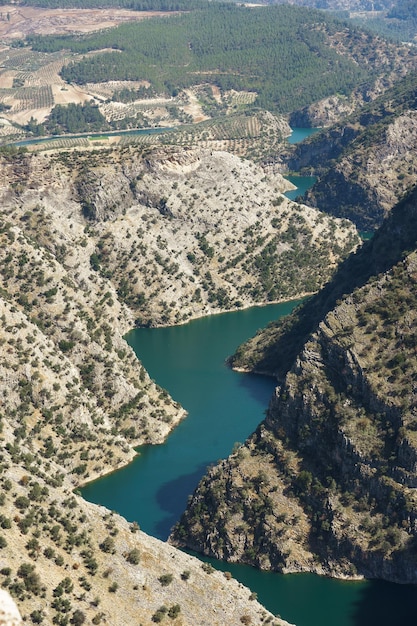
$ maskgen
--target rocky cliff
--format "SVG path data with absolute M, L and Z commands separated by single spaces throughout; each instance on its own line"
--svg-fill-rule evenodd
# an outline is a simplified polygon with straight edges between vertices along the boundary
M 331 275 L 338 260 L 358 243 L 356 229 L 350 224 L 286 200 L 281 193 L 287 184 L 281 177 L 228 154 L 178 148 L 122 149 L 5 154 L 0 158 L 0 378 L 1 410 L 0 585 L 13 595 L 25 621 L 65 624 L 69 623 L 152 624 L 167 616 L 177 625 L 279 622 L 251 598 L 250 591 L 175 549 L 149 537 L 114 513 L 86 502 L 73 489 L 83 483 L 127 463 L 133 457 L 135 444 L 161 442 L 186 413 L 149 376 L 122 337 L 137 322 L 155 324 L 184 321 L 198 315 L 314 290 Z M 277 277 L 281 285 L 273 292 Z
M 296 148 L 286 163 L 289 169 L 299 170 L 304 168 L 307 173 L 316 173 L 320 179 L 305 196 L 304 202 L 319 207 L 328 213 L 353 220 L 361 230 L 374 229 L 380 225 L 392 206 L 414 185 L 416 172 L 415 146 L 417 141 L 416 90 L 416 73 L 411 73 L 360 110 Z
M 186 512 L 174 532 L 173 541 L 210 554 L 283 572 L 310 571 L 342 577 L 367 576 L 402 582 L 416 583 L 417 507 L 415 489 L 417 482 L 417 451 L 414 379 L 417 375 L 415 324 L 417 309 L 416 269 L 417 195 L 415 191 L 395 209 L 381 231 L 342 267 L 335 283 L 312 299 L 278 330 L 269 328 L 241 351 L 237 361 L 243 366 L 245 352 L 252 350 L 247 362 L 260 369 L 278 372 L 282 381 L 271 402 L 266 419 L 250 439 L 202 480 Z M 294 337 L 298 334 L 303 340 L 300 348 Z M 275 345 L 268 354 L 271 336 Z M 268 344 L 261 357 L 261 343 Z
M 6 206 L 18 207 L 28 216 L 24 223 L 31 233 L 52 248 L 82 281 L 85 275 L 98 284 L 111 283 L 112 287 L 102 304 L 107 311 L 117 299 L 127 305 L 138 324 L 158 324 L 181 323 L 198 316 L 262 302 L 284 299 L 314 291 L 330 277 L 339 258 L 347 254 L 359 242 L 354 229 L 348 221 L 329 219 L 319 212 L 289 201 L 281 193 L 290 186 L 281 176 L 227 153 L 183 148 L 127 148 L 117 150 L 55 153 L 48 160 L 47 153 L 22 157 L 2 167 Z

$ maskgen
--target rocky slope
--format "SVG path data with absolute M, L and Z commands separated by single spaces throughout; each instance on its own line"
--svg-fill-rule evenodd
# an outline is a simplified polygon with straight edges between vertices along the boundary
M 12 593 L 26 622 L 66 624 L 71 623 L 150 624 L 166 618 L 179 625 L 197 624 L 281 623 L 255 602 L 247 589 L 196 560 L 144 534 L 117 515 L 82 500 L 73 488 L 128 462 L 134 454 L 133 446 L 143 443 L 161 443 L 185 413 L 149 376 L 122 337 L 138 321 L 151 324 L 185 321 L 194 316 L 313 290 L 330 276 L 337 261 L 358 242 L 353 225 L 288 201 L 280 194 L 287 184 L 282 178 L 231 155 L 179 148 L 129 149 L 3 154 L 0 158 L 0 378 L 1 410 L 0 585 Z M 277 276 L 282 284 L 277 291 L 271 291 Z
M 315 290 L 329 278 L 338 259 L 352 249 L 358 241 L 355 231 L 348 221 L 329 219 L 320 213 L 287 200 L 281 193 L 289 184 L 280 176 L 226 153 L 182 148 L 142 148 L 127 147 L 116 150 L 76 153 L 57 153 L 51 157 L 51 167 L 45 154 L 23 157 L 18 167 L 14 164 L 3 168 L 8 188 L 8 203 L 24 206 L 24 211 L 34 215 L 25 221 L 35 235 L 49 241 L 82 282 L 85 272 L 94 281 L 109 281 L 113 285 L 102 304 L 107 311 L 116 297 L 127 305 L 139 324 L 164 324 L 185 322 L 193 317 L 262 302 L 289 298 Z M 20 168 L 29 181 L 23 190 Z
M 417 191 L 397 206 L 376 236 L 344 264 L 333 282 L 278 328 L 269 328 L 241 350 L 235 361 L 243 367 L 278 373 L 282 381 L 271 402 L 266 419 L 243 446 L 216 467 L 202 480 L 172 538 L 176 544 L 190 546 L 205 553 L 284 572 L 310 571 L 342 577 L 363 576 L 412 583 L 417 581 L 415 565 L 417 504 L 415 489 L 417 482 L 416 396 L 415 381 L 417 374 L 415 324 L 417 309 L 416 271 L 417 267 Z
M 414 74 L 416 67 L 415 50 L 406 44 L 397 48 L 382 38 L 372 39 L 373 35 L 362 32 L 362 51 L 366 50 L 366 63 L 372 65 L 375 75 L 374 80 L 359 85 L 348 95 L 336 94 L 313 103 L 297 111 L 292 112 L 290 116 L 290 125 L 294 127 L 327 127 L 343 121 L 347 115 L 353 114 L 383 95 L 409 74 Z M 343 36 L 334 39 L 333 45 L 339 52 L 348 56 L 355 62 L 359 62 L 360 56 L 358 50 L 353 47 L 346 30 Z
M 65 477 L 60 464 L 35 456 L 29 445 L 20 443 L 19 454 L 3 454 L 1 482 L 2 487 L 1 522 L 0 585 L 7 588 L 15 599 L 23 618 L 29 623 L 64 624 L 103 623 L 121 625 L 139 623 L 149 625 L 166 617 L 170 623 L 178 625 L 199 624 L 213 625 L 250 623 L 259 624 L 269 618 L 271 623 L 282 624 L 281 620 L 275 619 L 251 597 L 251 591 L 220 573 L 212 571 L 197 560 L 141 532 L 138 527 L 106 509 L 90 504 L 71 492 L 71 482 Z M 48 476 L 59 472 L 64 477 L 58 488 Z
M 416 172 L 415 147 L 417 143 L 417 125 L 415 92 L 417 79 L 415 72 L 410 74 L 366 106 L 340 123 L 315 136 L 296 149 L 287 162 L 288 168 L 298 170 L 303 168 L 310 173 L 315 171 L 319 176 L 319 182 L 305 195 L 305 202 L 340 217 L 347 217 L 355 222 L 360 229 L 373 229 L 379 226 L 391 207 L 414 185 Z

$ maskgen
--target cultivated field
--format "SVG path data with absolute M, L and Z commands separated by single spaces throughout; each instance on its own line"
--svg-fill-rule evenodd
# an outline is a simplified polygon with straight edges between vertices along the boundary
M 39 123 L 44 122 L 55 105 L 94 101 L 109 124 L 128 128 L 177 127 L 178 132 L 163 136 L 158 135 L 102 139 L 102 143 L 157 143 L 161 141 L 183 145 L 196 144 L 215 150 L 227 150 L 239 155 L 255 157 L 272 148 L 289 132 L 285 124 L 273 116 L 264 114 L 247 115 L 244 110 L 256 100 L 256 92 L 230 90 L 224 93 L 209 83 L 187 89 L 174 98 L 156 97 L 126 103 L 115 100 L 114 95 L 125 88 L 133 90 L 149 84 L 132 81 L 110 81 L 106 83 L 68 84 L 59 76 L 62 67 L 78 56 L 66 50 L 52 53 L 35 52 L 28 47 L 15 47 L 12 42 L 31 34 L 86 33 L 94 30 L 113 26 L 128 20 L 146 19 L 164 14 L 111 9 L 101 10 L 57 10 L 11 5 L 0 7 L 0 145 L 22 139 L 27 133 L 23 128 L 32 118 Z M 86 139 L 68 139 L 41 144 L 44 149 L 54 147 L 90 146 L 92 142 Z M 37 144 L 33 149 L 41 148 Z
M 7 42 L 35 34 L 43 35 L 48 34 L 85 33 L 115 26 L 123 22 L 147 19 L 155 16 L 172 15 L 161 12 L 139 12 L 112 8 L 106 9 L 49 9 L 26 6 L 6 5 L 0 7 L 0 41 Z

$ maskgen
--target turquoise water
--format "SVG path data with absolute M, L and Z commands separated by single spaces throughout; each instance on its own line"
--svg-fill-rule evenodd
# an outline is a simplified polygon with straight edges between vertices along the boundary
M 371 240 L 375 233 L 375 231 L 359 231 L 359 235 L 363 241 Z
M 312 187 L 317 180 L 317 177 L 313 176 L 308 176 L 290 175 L 284 177 L 298 187 L 294 190 L 287 191 L 284 195 L 291 200 L 295 200 L 298 196 L 302 196 L 310 187 Z
M 130 465 L 107 477 L 89 485 L 82 490 L 85 498 L 119 512 L 130 521 L 136 520 L 145 532 L 165 540 L 174 524 L 186 507 L 188 494 L 191 494 L 208 466 L 229 455 L 235 443 L 244 441 L 253 431 L 262 419 L 275 385 L 272 378 L 236 373 L 226 366 L 225 359 L 232 354 L 239 344 L 273 319 L 290 312 L 295 302 L 263 307 L 256 307 L 236 313 L 216 315 L 197 320 L 183 326 L 155 329 L 136 329 L 126 337 L 151 376 L 163 387 L 188 411 L 188 417 L 173 431 L 164 445 L 140 447 L 138 456 Z
M 289 312 L 295 303 L 286 303 L 200 319 L 183 326 L 158 329 L 140 329 L 132 331 L 127 338 L 152 377 L 188 410 L 189 414 L 163 445 L 141 448 L 139 456 L 128 467 L 83 488 L 84 498 L 117 511 L 131 521 L 136 521 L 149 534 L 165 539 L 185 508 L 188 496 L 193 491 L 208 465 L 228 455 L 234 443 L 245 439 L 261 420 L 274 386 L 272 379 L 232 372 L 223 361 L 244 340 L 269 321 Z M 217 568 L 228 571 L 258 594 L 259 600 L 272 612 L 299 626 L 415 626 L 417 622 L 417 590 L 413 587 L 372 581 L 360 582 L 337 581 L 307 574 L 285 576 L 210 560 Z
M 313 176 L 305 176 L 292 175 L 284 177 L 298 187 L 297 189 L 286 192 L 284 195 L 291 200 L 296 200 L 297 196 L 301 196 L 311 187 L 312 187 L 317 180 L 317 177 Z M 321 130 L 320 128 L 292 128 L 292 133 L 288 139 L 289 144 L 295 144 L 300 142 L 311 135 Z
M 292 128 L 292 134 L 286 140 L 291 144 L 299 143 L 300 142 L 311 135 L 321 130 L 320 128 Z
M 275 614 L 298 626 L 415 626 L 417 622 L 417 589 L 412 586 L 402 586 L 380 581 L 343 581 L 320 577 L 312 574 L 282 575 L 259 571 L 247 566 L 233 565 L 205 558 L 221 571 L 230 571 L 234 577 L 256 592 L 260 602 Z

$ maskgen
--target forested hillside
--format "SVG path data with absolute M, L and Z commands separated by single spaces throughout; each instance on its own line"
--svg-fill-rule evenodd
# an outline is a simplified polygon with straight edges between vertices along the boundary
M 114 80 L 147 80 L 158 92 L 173 94 L 187 87 L 209 81 L 221 89 L 249 90 L 257 94 L 255 105 L 281 112 L 288 112 L 334 93 L 349 94 L 359 82 L 375 80 L 377 76 L 390 74 L 395 67 L 397 74 L 405 71 L 413 51 L 395 46 L 357 29 L 349 29 L 347 24 L 327 16 L 322 12 L 287 6 L 255 8 L 213 5 L 209 9 L 163 19 L 123 25 L 117 29 L 81 37 L 32 37 L 29 42 L 36 51 L 53 52 L 64 48 L 86 55 L 82 60 L 76 60 L 62 70 L 62 75 L 67 81 L 81 83 Z M 99 54 L 88 55 L 90 51 L 107 50 Z

